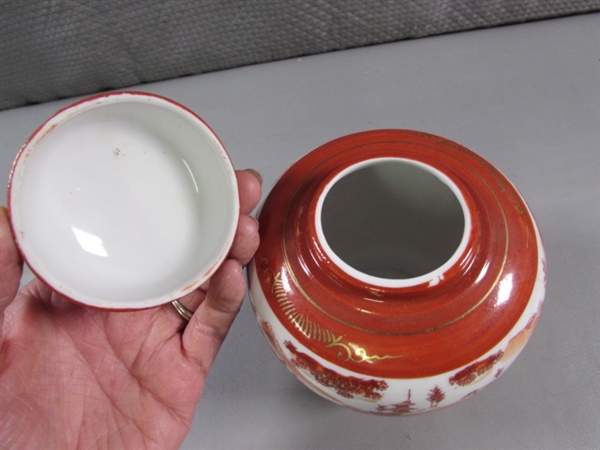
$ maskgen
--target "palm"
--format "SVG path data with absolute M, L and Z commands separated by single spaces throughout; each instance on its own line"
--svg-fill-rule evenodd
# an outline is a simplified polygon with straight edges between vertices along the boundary
M 22 420 L 22 430 L 31 430 L 44 435 L 45 441 L 52 435 L 59 447 L 66 446 L 125 448 L 148 447 L 166 448 L 176 430 L 182 440 L 189 427 L 204 381 L 201 367 L 187 359 L 182 352 L 182 335 L 177 329 L 179 318 L 166 308 L 132 313 L 110 313 L 83 308 L 66 302 L 34 281 L 16 301 L 20 307 L 7 320 L 5 339 L 10 343 L 4 356 L 8 369 L 2 375 L 2 396 L 7 406 L 22 405 L 16 410 L 10 408 L 10 417 L 3 417 L 3 421 Z M 23 445 L 38 440 L 27 433 L 22 433 Z M 70 442 L 58 442 L 60 436 L 71 436 Z M 36 332 L 32 333 L 28 323 L 36 323 Z M 51 418 L 45 422 L 40 423 L 40 418 Z M 10 392 L 5 392 L 5 386 L 11 386 Z M 64 421 L 52 420 L 64 416 Z M 57 423 L 64 429 L 56 429 Z
M 196 311 L 187 328 L 170 304 L 144 311 L 126 312 L 111 312 L 89 309 L 64 300 L 37 280 L 32 281 L 12 300 L 13 283 L 6 280 L 20 277 L 20 267 L 3 248 L 4 281 L 0 280 L 0 302 L 8 305 L 4 313 L 0 359 L 1 379 L 0 441 L 3 448 L 71 448 L 75 447 L 130 448 L 177 448 L 189 429 L 209 369 L 239 307 L 245 288 L 240 268 L 253 254 L 257 244 L 255 225 L 242 216 L 231 257 L 212 278 L 206 291 L 199 289 L 180 301 Z M 242 214 L 248 214 L 260 197 L 260 186 L 252 200 L 242 201 Z M 241 187 L 255 182 L 242 173 L 237 176 Z

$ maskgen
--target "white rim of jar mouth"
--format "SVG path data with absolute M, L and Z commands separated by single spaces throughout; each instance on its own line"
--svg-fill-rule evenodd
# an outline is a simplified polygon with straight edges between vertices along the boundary
M 315 219 L 316 232 L 321 246 L 329 258 L 340 268 L 350 276 L 363 283 L 386 288 L 405 288 L 425 284 L 432 286 L 436 285 L 445 278 L 445 273 L 456 264 L 464 253 L 467 247 L 472 228 L 472 218 L 462 192 L 450 178 L 440 171 L 430 165 L 415 160 L 404 158 L 387 157 L 370 159 L 350 166 L 338 173 L 325 187 L 317 201 Z M 461 239 L 456 249 L 446 261 L 436 269 L 422 275 L 410 278 L 384 278 L 365 273 L 351 266 L 336 254 L 327 241 L 322 223 L 322 211 L 325 200 L 332 187 L 340 180 L 350 174 L 367 167 L 385 162 L 402 163 L 415 166 L 433 175 L 450 189 L 455 196 L 462 210 L 464 221 L 464 227 Z

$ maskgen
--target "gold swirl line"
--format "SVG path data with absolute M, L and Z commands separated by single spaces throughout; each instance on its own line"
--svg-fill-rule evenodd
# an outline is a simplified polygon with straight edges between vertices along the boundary
M 281 280 L 281 271 L 275 277 L 272 292 L 277 294 L 276 295 L 283 312 L 296 328 L 309 338 L 321 343 L 327 343 L 326 348 L 331 348 L 337 346 L 341 347 L 347 352 L 346 361 L 353 361 L 359 363 L 367 361 L 402 357 L 389 355 L 381 356 L 377 355 L 369 356 L 364 348 L 356 348 L 354 352 L 348 345 L 341 342 L 343 336 L 335 336 L 332 332 L 313 321 L 297 310 L 295 304 L 288 297 L 283 288 L 283 284 Z M 354 358 L 353 354 L 357 354 L 358 358 Z M 338 355 L 342 355 L 341 351 Z

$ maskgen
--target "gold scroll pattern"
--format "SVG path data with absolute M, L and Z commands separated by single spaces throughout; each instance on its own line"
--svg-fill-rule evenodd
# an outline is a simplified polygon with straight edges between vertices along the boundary
M 370 362 L 368 361 L 401 358 L 403 355 L 369 355 L 364 348 L 349 344 L 343 342 L 344 335 L 337 336 L 329 330 L 316 323 L 297 310 L 296 306 L 289 298 L 283 286 L 280 271 L 274 277 L 271 291 L 275 296 L 282 311 L 292 324 L 307 337 L 316 341 L 324 344 L 326 348 L 339 348 L 337 355 L 340 359 L 346 358 L 343 361 L 352 361 L 357 363 Z

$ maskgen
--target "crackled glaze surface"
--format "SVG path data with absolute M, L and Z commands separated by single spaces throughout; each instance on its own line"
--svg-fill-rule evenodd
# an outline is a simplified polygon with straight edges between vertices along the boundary
M 265 335 L 281 360 L 306 385 L 324 397 L 348 407 L 375 414 L 413 414 L 444 407 L 468 397 L 498 377 L 511 364 L 526 343 L 540 313 L 545 289 L 545 257 L 539 233 L 528 207 L 511 183 L 494 166 L 461 145 L 434 135 L 404 130 L 379 130 L 350 135 L 323 145 L 294 164 L 274 186 L 260 213 L 261 245 L 249 270 L 253 306 Z M 343 182 L 366 167 L 373 167 L 376 173 L 345 192 L 350 205 L 328 206 L 328 196 Z M 376 209 L 381 201 L 369 184 L 382 184 L 404 206 L 396 212 L 393 200 Z M 443 237 L 432 246 L 434 267 L 410 247 L 426 249 L 429 242 L 437 240 L 438 233 Z M 381 247 L 364 267 L 352 260 L 370 252 L 377 244 Z M 442 204 L 435 206 L 436 199 L 443 198 L 456 203 L 444 217 Z M 366 212 L 366 218 L 354 218 L 353 204 Z M 336 232 L 349 235 L 341 245 L 335 244 Z M 444 245 L 446 234 L 449 248 L 436 254 L 436 248 Z M 394 256 L 403 251 L 416 255 L 402 259 Z M 385 227 L 386 213 L 390 215 L 387 232 Z

